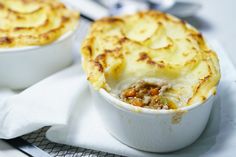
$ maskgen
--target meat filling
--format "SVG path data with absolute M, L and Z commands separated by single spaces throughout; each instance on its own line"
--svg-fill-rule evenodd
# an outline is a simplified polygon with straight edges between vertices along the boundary
M 132 105 L 146 108 L 155 109 L 160 109 L 158 110 L 165 109 L 165 110 L 172 109 L 176 109 L 176 107 L 174 103 L 173 102 L 162 95 L 163 91 L 168 89 L 167 86 L 162 86 L 157 84 L 144 81 L 138 81 L 127 88 L 123 89 L 120 94 L 119 96 L 121 100 Z

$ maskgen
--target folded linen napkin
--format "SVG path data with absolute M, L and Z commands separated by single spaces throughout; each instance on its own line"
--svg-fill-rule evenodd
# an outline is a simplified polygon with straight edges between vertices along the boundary
M 0 89 L 0 138 L 7 139 L 16 137 L 33 131 L 45 126 L 56 125 L 63 125 L 67 123 L 68 116 L 70 115 L 71 106 L 76 102 L 77 102 L 77 98 L 83 90 L 87 85 L 85 77 L 81 71 L 82 71 L 81 65 L 78 63 L 71 67 L 66 69 L 47 78 L 27 89 L 21 92 L 13 91 L 6 89 Z

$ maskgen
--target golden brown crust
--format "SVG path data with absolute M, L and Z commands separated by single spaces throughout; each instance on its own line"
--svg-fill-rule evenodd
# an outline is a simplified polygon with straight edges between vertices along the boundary
M 54 41 L 67 32 L 72 31 L 75 29 L 79 18 L 79 14 L 66 8 L 66 6 L 57 0 L 0 0 L 0 43 L 1 41 L 0 48 L 15 47 L 31 46 L 36 45 L 43 45 L 48 44 Z
M 81 50 L 83 57 L 83 66 L 92 84 L 96 89 L 103 88 L 109 90 L 113 85 L 123 80 L 135 77 L 153 77 L 168 80 L 173 87 L 165 93 L 183 105 L 192 104 L 201 101 L 205 101 L 208 96 L 214 93 L 220 78 L 220 73 L 219 64 L 217 56 L 207 45 L 201 33 L 187 23 L 172 16 L 158 11 L 145 11 L 131 15 L 119 17 L 112 17 L 104 18 L 93 23 L 89 34 L 83 44 Z M 100 64 L 90 64 L 95 61 Z

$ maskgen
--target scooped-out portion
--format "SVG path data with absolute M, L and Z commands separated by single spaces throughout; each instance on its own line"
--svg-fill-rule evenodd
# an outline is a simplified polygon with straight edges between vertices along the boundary
M 93 23 L 89 33 L 81 47 L 83 67 L 87 75 L 87 79 L 96 90 L 103 89 L 125 102 L 135 106 L 137 106 L 154 109 L 176 109 L 195 104 L 199 104 L 207 100 L 209 96 L 216 94 L 216 88 L 220 79 L 220 71 L 218 58 L 216 53 L 209 48 L 201 33 L 184 21 L 168 14 L 157 11 L 145 11 L 129 15 L 103 18 Z M 117 91 L 117 86 L 124 83 L 126 86 Z M 134 80 L 130 82 L 127 84 L 127 80 Z
M 141 80 L 133 83 L 129 86 L 124 88 L 118 92 L 118 97 L 123 101 L 132 105 L 151 109 L 162 109 L 166 110 L 171 109 L 176 109 L 177 107 L 173 101 L 165 96 L 165 92 L 169 89 L 170 89 L 170 85 L 167 83 L 163 82 L 143 80 Z

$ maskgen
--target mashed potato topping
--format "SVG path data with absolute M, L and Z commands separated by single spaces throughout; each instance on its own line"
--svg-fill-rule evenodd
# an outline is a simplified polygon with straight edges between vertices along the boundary
M 208 47 L 201 34 L 194 28 L 183 21 L 170 15 L 155 11 L 146 11 L 130 15 L 119 17 L 112 17 L 104 18 L 93 23 L 90 32 L 82 46 L 83 64 L 84 69 L 87 74 L 89 81 L 95 89 L 103 88 L 110 92 L 117 88 L 117 85 L 124 81 L 133 79 L 138 80 L 149 78 L 154 78 L 165 81 L 169 84 L 169 88 L 161 95 L 181 107 L 196 103 L 200 103 L 204 101 L 211 95 L 216 93 L 216 87 L 220 78 L 220 72 L 218 59 L 216 53 Z
M 0 48 L 17 47 L 48 44 L 54 41 L 67 32 L 74 30 L 77 24 L 79 18 L 79 14 L 66 8 L 64 4 L 63 4 L 57 0 L 0 0 Z

